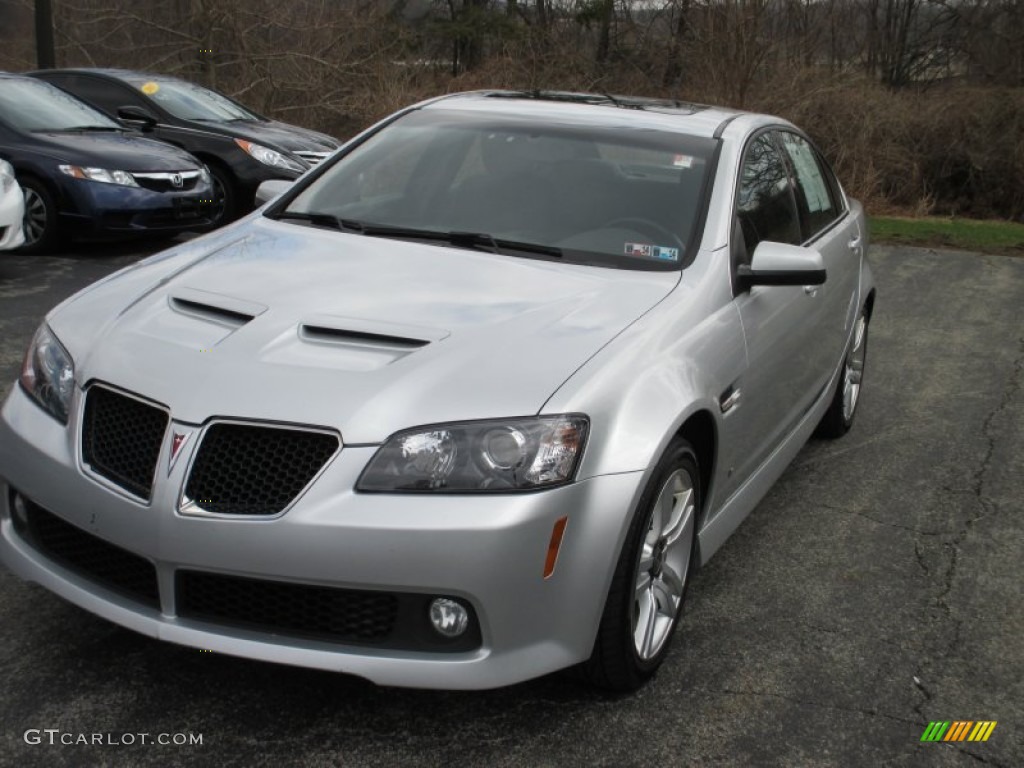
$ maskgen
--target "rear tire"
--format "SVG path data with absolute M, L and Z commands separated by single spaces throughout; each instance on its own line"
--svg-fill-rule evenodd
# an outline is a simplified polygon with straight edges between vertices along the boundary
M 860 396 L 866 361 L 866 354 L 868 338 L 868 318 L 866 310 L 862 310 L 857 322 L 851 342 L 845 358 L 833 398 L 816 431 L 816 435 L 829 439 L 836 439 L 846 434 L 852 426 Z
M 618 560 L 591 657 L 578 669 L 582 677 L 593 685 L 617 692 L 632 692 L 641 687 L 658 669 L 666 657 L 681 613 L 695 558 L 696 524 L 701 502 L 700 476 L 695 452 L 688 442 L 678 437 L 673 440 L 660 460 L 641 498 Z

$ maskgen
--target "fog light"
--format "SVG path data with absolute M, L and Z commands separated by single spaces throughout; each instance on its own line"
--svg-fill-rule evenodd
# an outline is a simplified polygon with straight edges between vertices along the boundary
M 458 637 L 466 631 L 469 623 L 469 617 L 467 609 L 457 601 L 447 598 L 436 598 L 431 603 L 429 613 L 433 628 L 441 635 L 451 638 Z
M 23 498 L 20 494 L 14 493 L 12 496 L 11 511 L 12 509 L 12 521 L 16 530 L 23 533 L 28 527 L 28 511 Z

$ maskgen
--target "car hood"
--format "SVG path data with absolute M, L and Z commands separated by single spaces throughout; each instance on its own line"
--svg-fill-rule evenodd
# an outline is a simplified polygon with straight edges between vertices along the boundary
M 197 125 L 203 130 L 212 131 L 233 137 L 245 139 L 268 146 L 275 149 L 293 152 L 301 151 L 330 152 L 339 147 L 339 142 L 325 134 L 274 120 L 242 121 L 224 123 L 204 122 Z
M 130 133 L 114 132 L 42 132 L 32 134 L 36 141 L 35 149 L 69 164 L 139 172 L 154 171 L 190 170 L 201 167 L 198 161 L 188 153 L 176 147 Z
M 559 263 L 314 229 L 257 217 L 163 257 L 159 256 L 80 294 L 51 314 L 50 325 L 74 357 L 78 384 L 102 380 L 170 406 L 174 420 L 199 424 L 214 416 L 281 421 L 335 427 L 347 443 L 378 443 L 397 430 L 428 423 L 536 414 L 555 390 L 606 343 L 674 289 L 680 273 L 627 271 Z

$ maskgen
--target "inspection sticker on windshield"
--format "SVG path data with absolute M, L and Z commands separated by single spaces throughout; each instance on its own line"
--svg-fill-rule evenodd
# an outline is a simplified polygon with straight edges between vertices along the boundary
M 652 245 L 648 244 L 630 243 L 626 243 L 624 251 L 626 255 L 648 258 L 652 258 L 665 261 L 678 261 L 679 257 L 679 250 L 675 248 Z
M 155 82 L 149 81 L 142 85 L 140 89 L 144 94 L 149 95 L 153 95 L 160 90 L 160 86 Z
M 694 159 L 692 156 L 680 154 L 675 154 L 673 160 L 673 166 L 680 168 L 688 168 L 692 167 Z

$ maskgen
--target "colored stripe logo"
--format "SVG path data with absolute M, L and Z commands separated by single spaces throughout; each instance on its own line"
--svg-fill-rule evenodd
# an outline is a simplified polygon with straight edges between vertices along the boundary
M 995 728 L 997 721 L 931 721 L 919 740 L 923 742 L 938 742 L 987 741 Z

